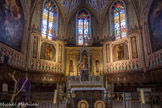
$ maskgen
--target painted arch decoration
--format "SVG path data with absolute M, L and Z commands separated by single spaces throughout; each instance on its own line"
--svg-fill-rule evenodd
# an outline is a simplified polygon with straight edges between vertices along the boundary
M 54 1 L 52 0 L 46 0 L 43 6 L 43 10 L 42 21 L 42 27 L 41 29 L 42 33 L 41 31 L 42 38 L 46 38 L 51 40 L 55 40 L 57 36 L 58 22 L 58 8 Z

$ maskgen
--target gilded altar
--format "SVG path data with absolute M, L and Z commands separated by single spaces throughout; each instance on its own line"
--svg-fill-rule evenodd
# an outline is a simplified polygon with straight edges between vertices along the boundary
M 87 61 L 86 61 L 87 59 L 85 55 L 83 55 L 83 60 L 79 60 L 81 59 L 80 50 L 83 47 L 66 47 L 65 49 L 66 59 L 65 57 L 66 63 L 66 75 L 69 76 L 80 76 L 80 69 L 83 69 L 87 67 Z M 89 49 L 90 59 L 90 67 L 89 65 L 90 71 L 90 76 L 101 76 L 103 73 L 103 47 L 86 47 Z

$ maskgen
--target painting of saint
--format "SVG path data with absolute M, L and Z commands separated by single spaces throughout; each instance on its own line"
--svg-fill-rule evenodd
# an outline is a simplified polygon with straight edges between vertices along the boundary
M 55 59 L 56 55 L 56 51 L 55 47 L 51 44 L 44 42 L 43 44 L 42 42 L 41 49 L 41 53 L 40 58 L 46 60 L 50 60 L 55 61 L 56 57 Z
M 52 46 L 49 45 L 51 44 L 46 44 L 45 53 L 45 59 L 47 60 L 51 60 L 53 58 L 52 51 Z
M 1 0 L 0 3 L 0 41 L 5 44 L 19 51 L 21 51 L 22 38 L 24 29 L 24 21 L 23 10 L 21 5 L 20 0 Z
M 148 23 L 150 34 L 150 38 L 152 47 L 152 51 L 154 52 L 160 50 L 162 47 L 162 1 L 160 0 L 153 0 L 150 10 L 148 19 Z

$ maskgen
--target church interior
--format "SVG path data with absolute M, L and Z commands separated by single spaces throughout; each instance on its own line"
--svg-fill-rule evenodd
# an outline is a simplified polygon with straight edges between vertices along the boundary
M 4 106 L 8 103 L 14 103 L 13 108 L 19 108 L 19 102 L 28 103 L 24 108 L 109 108 L 162 108 L 162 0 L 0 0 L 0 107 Z M 31 107 L 30 105 L 36 105 Z

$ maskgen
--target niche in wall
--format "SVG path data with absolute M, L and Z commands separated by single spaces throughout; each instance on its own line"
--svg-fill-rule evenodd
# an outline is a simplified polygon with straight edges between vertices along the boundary
M 41 49 L 40 58 L 46 60 L 50 60 L 55 62 L 56 60 L 56 50 L 53 44 L 51 44 L 44 42 L 43 44 L 42 42 Z
M 132 37 L 131 38 L 131 42 L 132 54 L 132 58 L 135 59 L 133 58 L 138 58 L 137 48 L 136 37 L 134 36 Z
M 33 47 L 33 58 L 37 58 L 38 46 L 38 37 L 34 36 Z
M 128 45 L 126 43 L 122 43 L 120 44 L 114 45 L 112 55 L 113 57 L 113 61 L 125 60 L 128 59 Z

